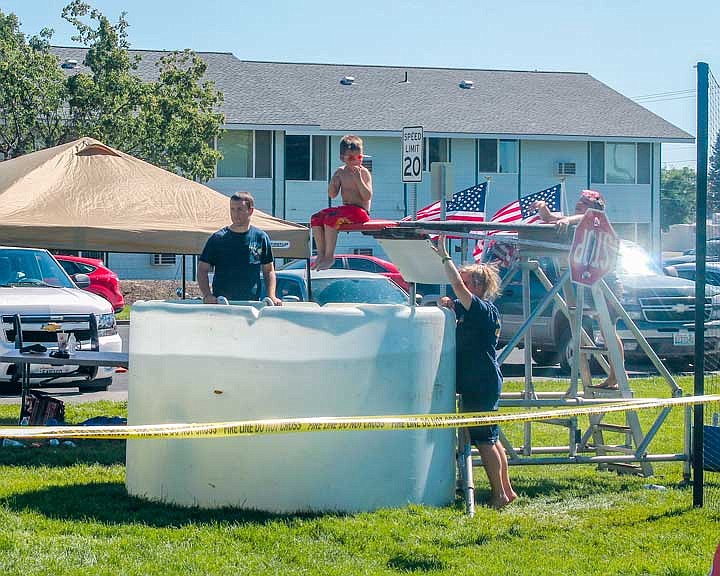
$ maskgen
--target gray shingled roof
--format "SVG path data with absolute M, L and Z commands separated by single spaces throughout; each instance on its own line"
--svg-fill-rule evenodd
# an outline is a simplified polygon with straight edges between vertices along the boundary
M 460 134 L 608 138 L 646 138 L 664 141 L 693 140 L 692 136 L 585 73 L 479 70 L 240 61 L 232 53 L 197 53 L 208 65 L 207 76 L 225 96 L 222 110 L 228 124 L 297 126 L 314 126 L 320 131 L 400 131 L 403 126 L 423 125 L 426 132 Z M 157 78 L 156 64 L 166 51 L 131 51 L 141 57 L 137 75 L 147 80 Z M 88 71 L 82 64 L 86 50 L 82 48 L 53 47 L 60 60 L 75 59 L 80 63 L 72 73 Z M 344 76 L 354 76 L 355 82 L 350 86 L 339 83 Z M 473 89 L 462 89 L 459 85 L 462 80 L 472 80 Z

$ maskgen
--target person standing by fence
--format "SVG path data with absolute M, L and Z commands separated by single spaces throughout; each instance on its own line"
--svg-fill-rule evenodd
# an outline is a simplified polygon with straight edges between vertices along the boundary
M 463 399 L 463 409 L 473 412 L 494 411 L 498 410 L 502 384 L 502 376 L 496 357 L 496 347 L 500 330 L 500 315 L 492 300 L 499 294 L 500 280 L 495 268 L 487 264 L 474 264 L 465 266 L 458 271 L 447 252 L 445 236 L 440 236 L 437 250 L 442 260 L 447 277 L 456 295 L 456 301 L 444 296 L 439 302 L 441 306 L 454 310 L 457 318 L 456 339 L 456 386 Z M 469 431 L 472 442 L 477 446 L 490 483 L 492 495 L 489 505 L 496 509 L 502 508 L 517 498 L 509 478 L 507 456 L 499 441 L 499 425 L 472 427 Z

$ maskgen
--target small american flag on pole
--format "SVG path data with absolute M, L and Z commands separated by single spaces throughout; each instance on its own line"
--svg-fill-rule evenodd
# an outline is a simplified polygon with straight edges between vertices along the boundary
M 485 203 L 487 188 L 487 183 L 485 182 L 457 192 L 453 194 L 452 198 L 446 202 L 446 220 L 467 221 L 483 222 L 485 219 Z M 440 200 L 419 210 L 417 214 L 417 221 L 440 221 L 441 215 L 441 207 Z M 409 216 L 402 221 L 411 221 L 413 217 Z
M 550 212 L 557 214 L 562 213 L 561 202 L 561 183 L 552 187 L 529 195 L 521 198 L 503 207 L 494 214 L 489 222 L 498 223 L 519 223 L 528 224 L 541 221 L 541 218 L 533 206 L 536 201 L 545 201 Z M 484 243 L 481 239 L 477 242 L 476 247 L 473 253 L 473 258 L 477 261 L 481 261 Z M 500 232 L 505 236 L 512 235 L 516 235 L 516 233 L 500 231 L 491 231 L 487 233 L 488 238 Z

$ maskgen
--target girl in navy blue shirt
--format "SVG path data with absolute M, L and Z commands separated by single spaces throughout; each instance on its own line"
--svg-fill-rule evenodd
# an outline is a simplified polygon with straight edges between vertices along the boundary
M 496 347 L 500 330 L 500 320 L 498 310 L 492 302 L 499 292 L 500 280 L 494 267 L 484 264 L 474 264 L 465 266 L 458 271 L 446 250 L 445 236 L 440 236 L 438 243 L 438 252 L 442 259 L 445 271 L 457 297 L 456 301 L 446 297 L 441 299 L 440 305 L 454 310 L 457 318 L 456 339 L 456 386 L 463 399 L 463 409 L 472 412 L 497 411 L 502 385 L 502 376 L 496 357 Z M 469 428 L 471 439 L 478 449 L 491 486 L 492 496 L 489 505 L 497 509 L 502 508 L 517 498 L 509 480 L 507 459 L 504 449 L 499 442 L 499 426 L 494 425 Z

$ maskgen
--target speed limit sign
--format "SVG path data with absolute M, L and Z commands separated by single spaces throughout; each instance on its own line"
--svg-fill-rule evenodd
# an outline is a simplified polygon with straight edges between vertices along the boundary
M 422 182 L 424 141 L 423 132 L 423 127 L 405 127 L 402 131 L 402 182 Z

